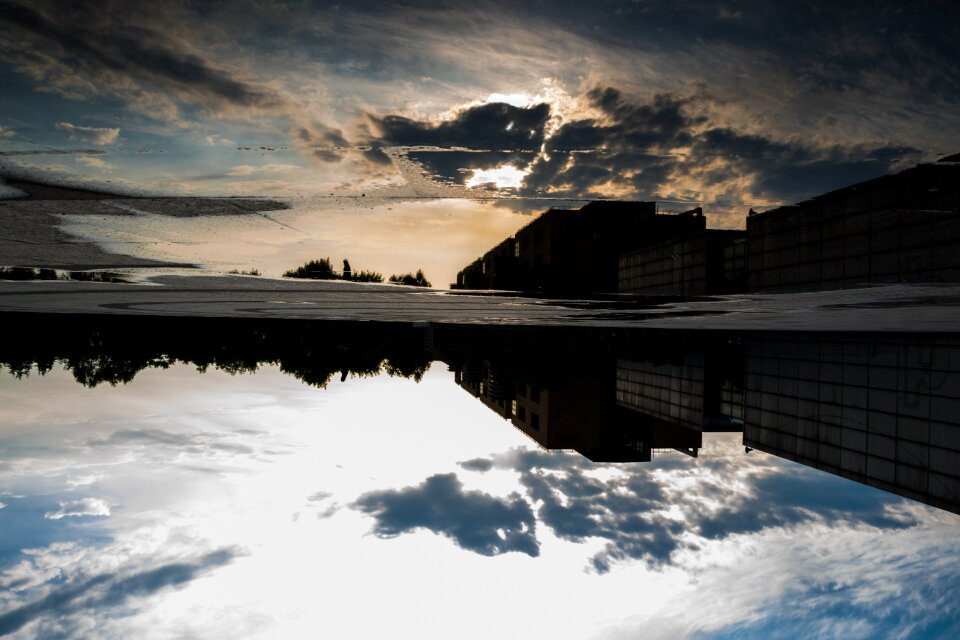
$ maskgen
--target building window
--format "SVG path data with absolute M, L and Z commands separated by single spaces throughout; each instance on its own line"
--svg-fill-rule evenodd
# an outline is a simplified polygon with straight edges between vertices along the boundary
M 530 397 L 531 401 L 538 403 L 540 402 L 540 394 L 538 386 L 531 386 L 530 393 Z
M 539 416 L 537 413 L 531 412 L 530 417 L 530 425 L 533 430 L 539 431 Z
M 516 386 L 516 395 L 520 397 L 526 397 L 526 384 L 522 382 L 518 382 Z
M 517 416 L 518 412 L 518 405 L 516 400 L 512 400 L 511 403 L 511 415 L 515 417 Z
M 526 420 L 525 409 L 523 405 L 518 405 L 517 412 L 516 416 L 519 421 L 523 422 Z

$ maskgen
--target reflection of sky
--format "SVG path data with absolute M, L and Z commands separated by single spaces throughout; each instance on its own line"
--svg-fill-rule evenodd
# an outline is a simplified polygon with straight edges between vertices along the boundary
M 713 228 L 743 228 L 747 211 L 787 204 L 958 152 L 959 53 L 953 31 L 958 9 L 949 3 L 808 2 L 804 3 L 620 1 L 543 3 L 489 0 L 451 8 L 417 0 L 396 4 L 349 2 L 114 3 L 13 0 L 0 6 L 0 173 L 140 193 L 295 197 L 301 214 L 313 213 L 305 234 L 267 222 L 204 220 L 197 246 L 163 245 L 165 232 L 149 236 L 145 253 L 274 274 L 325 255 L 389 275 L 422 269 L 435 286 L 451 283 L 453 274 L 523 223 L 491 224 L 491 208 L 472 199 L 500 197 L 503 211 L 542 212 L 549 202 L 607 198 L 655 200 L 676 211 L 702 205 Z M 106 227 L 86 237 L 116 242 L 127 230 Z M 271 248 L 256 248 L 246 240 L 262 234 Z M 440 203 L 437 198 L 471 200 L 463 204 Z
M 355 270 L 373 270 L 387 276 L 422 269 L 434 287 L 445 288 L 455 280 L 458 270 L 531 220 L 528 216 L 488 202 L 446 199 L 422 202 L 392 202 L 372 199 L 369 207 L 359 207 L 354 200 L 332 200 L 325 203 L 300 203 L 291 210 L 271 211 L 265 216 L 236 216 L 181 218 L 156 215 L 118 216 L 62 216 L 63 228 L 72 234 L 95 241 L 110 250 L 175 262 L 202 264 L 219 271 L 256 269 L 265 275 L 277 276 L 310 260 L 329 257 L 337 271 L 345 258 Z
M 431 146 L 414 161 L 443 182 L 489 181 L 481 172 L 518 170 L 511 181 L 491 181 L 529 196 L 653 198 L 708 203 L 715 213 L 796 200 L 957 151 L 958 52 L 953 32 L 958 10 L 948 3 L 807 2 L 803 3 L 617 1 L 541 3 L 489 0 L 446 8 L 430 2 L 381 3 L 261 2 L 117 4 L 108 8 L 92 1 L 10 0 L 0 13 L 4 42 L 0 58 L 0 151 L 100 150 L 103 156 L 42 155 L 10 157 L 5 164 L 127 186 L 181 193 L 352 193 L 401 182 L 402 167 L 383 150 Z M 506 152 L 509 162 L 489 154 Z
M 646 464 L 592 464 L 574 453 L 545 453 L 455 385 L 437 366 L 420 383 L 381 376 L 312 389 L 269 368 L 244 377 L 177 367 L 168 371 L 146 370 L 127 386 L 83 389 L 62 371 L 18 381 L 0 377 L 0 587 L 0 632 L 20 637 L 318 637 L 595 637 L 952 636 L 958 629 L 956 516 L 756 452 L 745 455 L 737 435 L 709 435 L 699 459 L 665 454 Z

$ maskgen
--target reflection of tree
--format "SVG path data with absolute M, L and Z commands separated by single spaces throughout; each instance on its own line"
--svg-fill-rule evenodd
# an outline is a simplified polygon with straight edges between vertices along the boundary
M 415 274 L 408 273 L 399 275 L 395 274 L 390 276 L 389 282 L 396 284 L 424 287 L 432 287 L 431 283 L 426 279 L 422 270 L 419 268 Z
M 319 260 L 312 260 L 293 270 L 286 271 L 282 276 L 292 278 L 317 279 L 339 279 L 340 275 L 334 272 L 331 262 L 329 258 L 322 258 Z
M 329 322 L 253 321 L 242 319 L 124 317 L 61 317 L 28 314 L 5 316 L 4 324 L 9 336 L 16 336 L 16 340 L 5 340 L 0 349 L 0 364 L 8 367 L 15 376 L 22 377 L 35 370 L 43 375 L 58 363 L 71 372 L 79 383 L 90 388 L 104 382 L 114 385 L 131 381 L 144 368 L 166 368 L 178 363 L 193 364 L 200 372 L 212 367 L 232 374 L 254 372 L 262 365 L 272 365 L 310 385 L 324 388 L 333 375 L 373 376 L 381 373 L 420 380 L 429 365 L 430 357 L 424 349 L 422 333 L 414 328 L 376 323 L 353 324 Z
M 286 271 L 282 276 L 290 278 L 313 279 L 340 279 L 358 282 L 383 282 L 383 275 L 375 271 L 364 270 L 353 272 L 348 260 L 343 260 L 343 272 L 339 274 L 333 270 L 332 264 L 329 258 L 321 258 L 323 259 L 310 261 L 294 270 Z

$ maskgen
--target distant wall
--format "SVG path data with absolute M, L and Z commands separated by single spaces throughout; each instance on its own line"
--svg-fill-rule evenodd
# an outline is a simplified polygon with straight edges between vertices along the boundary
M 706 293 L 706 238 L 703 232 L 694 235 L 660 242 L 623 255 L 619 258 L 619 292 L 656 295 L 694 296 Z
M 792 207 L 785 207 L 747 217 L 748 245 L 748 290 L 756 292 L 791 292 L 851 288 L 873 283 L 918 282 L 960 282 L 960 226 L 958 186 L 960 182 L 960 168 L 942 164 L 920 166 L 903 172 L 844 189 Z

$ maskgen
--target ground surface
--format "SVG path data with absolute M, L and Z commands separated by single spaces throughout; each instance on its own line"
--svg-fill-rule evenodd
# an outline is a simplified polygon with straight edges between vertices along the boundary
M 331 282 L 198 275 L 194 276 L 159 276 L 138 284 L 63 282 L 0 282 L 0 312 L 89 313 L 281 318 L 409 322 L 432 322 L 747 330 L 946 332 L 960 331 L 960 286 L 903 285 L 820 293 L 729 296 L 712 300 L 646 305 L 463 295 L 408 287 Z

